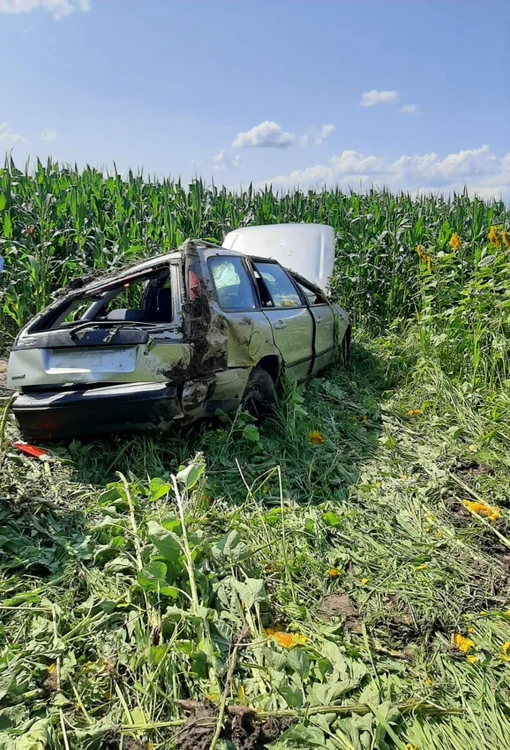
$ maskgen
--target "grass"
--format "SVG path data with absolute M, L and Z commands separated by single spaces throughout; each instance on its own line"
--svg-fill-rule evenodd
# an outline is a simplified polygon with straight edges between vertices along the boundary
M 145 437 L 110 442 L 54 446 L 47 461 L 37 463 L 8 449 L 2 478 L 3 524 L 2 548 L 3 694 L 0 719 L 5 729 L 5 748 L 41 734 L 41 747 L 91 747 L 168 748 L 179 736 L 202 748 L 194 734 L 177 735 L 185 716 L 179 701 L 210 701 L 219 707 L 233 641 L 244 625 L 248 628 L 227 688 L 227 704 L 252 707 L 259 719 L 293 717 L 297 722 L 271 747 L 386 748 L 477 748 L 509 745 L 508 694 L 510 672 L 503 646 L 510 640 L 507 540 L 508 524 L 504 512 L 495 525 L 470 516 L 459 501 L 467 496 L 503 506 L 509 493 L 506 438 L 492 418 L 457 397 L 454 384 L 427 382 L 420 395 L 404 369 L 387 355 L 387 340 L 357 343 L 348 369 L 335 369 L 300 392 L 289 386 L 260 430 L 250 431 L 240 414 L 214 430 L 206 426 L 160 439 Z M 191 473 L 178 480 L 184 520 L 180 518 L 171 476 L 194 454 Z M 456 633 L 473 642 L 466 654 L 451 644 Z M 218 712 L 212 709 L 205 747 L 209 746 Z M 313 429 L 324 439 L 320 446 L 307 440 Z
M 215 750 L 320 748 L 348 750 L 472 750 L 510 747 L 510 631 L 509 446 L 510 438 L 508 209 L 461 196 L 450 199 L 330 192 L 283 195 L 246 191 L 236 197 L 196 181 L 187 191 L 178 183 L 153 184 L 133 175 L 127 181 L 47 164 L 31 174 L 19 172 L 10 161 L 0 173 L 0 207 L 7 272 L 1 283 L 4 345 L 18 326 L 72 275 L 176 244 L 187 235 L 217 237 L 241 223 L 301 220 L 327 221 L 336 227 L 339 247 L 335 289 L 357 322 L 351 364 L 334 367 L 301 390 L 287 382 L 269 416 L 258 428 L 242 413 L 169 434 L 51 445 L 43 461 L 23 457 L 11 447 L 18 430 L 7 413 L 0 452 L 0 748 L 19 750 Z M 0 391 L 0 423 L 10 394 Z

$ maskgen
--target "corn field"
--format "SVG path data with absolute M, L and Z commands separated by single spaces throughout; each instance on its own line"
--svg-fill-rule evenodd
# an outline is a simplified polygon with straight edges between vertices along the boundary
M 487 235 L 491 226 L 509 228 L 510 214 L 503 202 L 488 203 L 462 194 L 450 198 L 426 196 L 415 199 L 405 194 L 394 196 L 388 192 L 346 193 L 336 190 L 278 193 L 270 189 L 256 191 L 252 186 L 234 193 L 196 179 L 186 187 L 179 181 L 152 182 L 130 172 L 127 179 L 88 168 L 81 172 L 74 168 L 38 162 L 33 172 L 20 171 L 9 158 L 0 172 L 0 253 L 4 258 L 4 272 L 0 277 L 0 347 L 8 345 L 19 327 L 51 300 L 51 295 L 74 278 L 94 270 L 110 268 L 177 247 L 185 238 L 207 238 L 219 243 L 228 231 L 244 225 L 289 222 L 315 222 L 333 225 L 337 239 L 337 263 L 333 286 L 334 293 L 358 323 L 371 332 L 382 331 L 399 319 L 406 320 L 416 312 L 420 303 L 420 261 L 414 248 L 433 248 L 434 254 L 445 252 L 453 232 L 461 238 L 462 275 L 470 276 L 478 252 L 487 245 Z
M 487 202 L 463 195 L 418 197 L 381 191 L 347 195 L 338 190 L 279 193 L 269 189 L 232 192 L 203 182 L 161 181 L 38 163 L 33 173 L 19 171 L 10 159 L 0 171 L 0 355 L 9 347 L 19 327 L 72 279 L 175 248 L 189 236 L 220 241 L 229 230 L 252 223 L 317 222 L 334 226 L 338 248 L 332 291 L 354 321 L 354 342 L 350 364 L 335 366 L 300 390 L 285 381 L 269 415 L 256 427 L 245 414 L 219 415 L 217 423 L 155 436 L 122 436 L 109 441 L 48 445 L 42 461 L 18 454 L 19 429 L 9 414 L 10 392 L 0 389 L 0 750 L 299 750 L 477 750 L 510 748 L 510 482 L 508 468 L 510 404 L 510 210 L 501 202 Z

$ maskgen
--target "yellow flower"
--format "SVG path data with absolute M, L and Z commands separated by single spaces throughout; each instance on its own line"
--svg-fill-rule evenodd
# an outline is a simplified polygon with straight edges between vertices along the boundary
M 467 627 L 467 632 L 468 634 L 472 634 L 474 632 L 474 628 L 470 626 Z
M 462 500 L 462 505 L 470 512 L 480 516 L 485 517 L 490 521 L 494 521 L 500 518 L 500 513 L 498 509 L 489 506 L 484 503 L 480 502 L 476 502 L 467 500 Z
M 338 577 L 340 574 L 338 570 L 336 569 L 328 569 L 326 572 L 326 573 L 329 577 L 334 578 Z
M 417 750 L 417 748 L 413 745 L 411 743 L 407 743 L 405 747 L 405 750 Z
M 432 684 L 432 680 L 430 678 L 426 678 L 425 681 L 425 683 L 429 686 L 433 685 Z
M 453 233 L 449 241 L 449 244 L 453 251 L 457 251 L 460 246 L 460 240 L 457 234 Z
M 292 649 L 297 645 L 306 643 L 308 639 L 296 633 L 288 633 L 284 631 L 275 631 L 272 627 L 265 630 L 266 636 L 273 639 L 281 648 Z
M 421 412 L 421 410 L 419 409 L 412 409 L 408 410 L 408 415 L 411 416 L 419 415 Z
M 415 566 L 415 570 L 418 571 L 420 571 L 425 569 L 429 566 L 426 564 L 420 564 L 422 565 Z
M 403 479 L 401 480 L 405 480 L 404 481 L 408 479 L 408 476 L 406 474 L 402 474 L 401 478 Z
M 314 444 L 319 446 L 323 444 L 323 438 L 319 432 L 317 431 L 311 431 L 308 435 L 308 441 L 310 444 Z
M 423 251 L 423 247 L 420 245 L 416 245 L 415 249 L 421 262 L 426 265 L 429 272 L 431 271 L 432 265 L 430 256 Z
M 54 673 L 56 668 L 56 664 L 54 663 L 53 663 L 48 666 L 48 670 L 47 671 L 49 675 L 50 675 Z
M 415 248 L 415 250 L 417 253 L 420 260 L 420 261 L 424 262 L 424 259 L 427 257 L 423 250 L 423 248 L 421 245 L 417 245 Z
M 476 452 L 477 450 L 477 449 L 476 445 L 472 444 L 471 443 L 468 447 L 468 450 L 471 452 Z
M 477 657 L 473 655 L 467 655 L 466 658 L 468 662 L 472 664 L 476 662 L 477 661 Z
M 498 234 L 498 232 L 495 226 L 491 226 L 488 234 L 488 238 L 491 243 L 497 247 L 499 247 L 500 242 Z
M 360 582 L 362 586 L 366 585 L 368 583 L 368 579 L 366 578 L 362 578 Z
M 473 641 L 467 638 L 466 638 L 459 634 L 455 634 L 452 639 L 453 644 L 456 648 L 466 654 L 474 645 Z
M 211 701 L 209 702 L 214 702 L 218 699 L 218 695 L 214 693 L 211 693 L 206 696 L 206 700 Z
M 501 238 L 503 242 L 503 244 L 508 248 L 506 249 L 510 249 L 510 238 L 507 232 L 505 231 L 501 231 Z
M 487 615 L 488 614 L 487 611 L 482 610 L 481 612 L 480 610 L 480 615 L 483 616 Z
M 505 642 L 502 647 L 503 652 L 506 653 L 510 650 L 510 642 Z
M 508 610 L 504 612 L 505 615 L 510 617 L 510 610 Z

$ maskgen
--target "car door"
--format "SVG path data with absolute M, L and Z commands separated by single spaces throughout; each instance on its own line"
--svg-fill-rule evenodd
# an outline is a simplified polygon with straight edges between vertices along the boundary
M 278 263 L 267 260 L 253 260 L 254 272 L 260 294 L 263 312 L 271 325 L 275 343 L 282 356 L 286 373 L 292 373 L 300 382 L 310 374 L 313 356 L 313 320 L 309 310 L 289 275 Z
M 317 372 L 332 362 L 335 356 L 335 315 L 333 309 L 329 304 L 320 290 L 310 283 L 300 277 L 294 276 L 294 281 L 306 298 L 310 307 L 310 311 L 314 319 L 315 325 L 315 356 L 313 368 L 313 373 Z

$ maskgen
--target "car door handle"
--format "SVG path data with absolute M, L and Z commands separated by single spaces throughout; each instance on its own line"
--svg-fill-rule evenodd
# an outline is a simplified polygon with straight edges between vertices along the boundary
M 288 324 L 285 322 L 280 320 L 274 325 L 275 329 L 282 329 L 286 328 Z
M 323 322 L 324 319 L 320 316 L 319 315 L 316 319 L 316 323 L 318 323 L 318 324 L 322 322 Z

